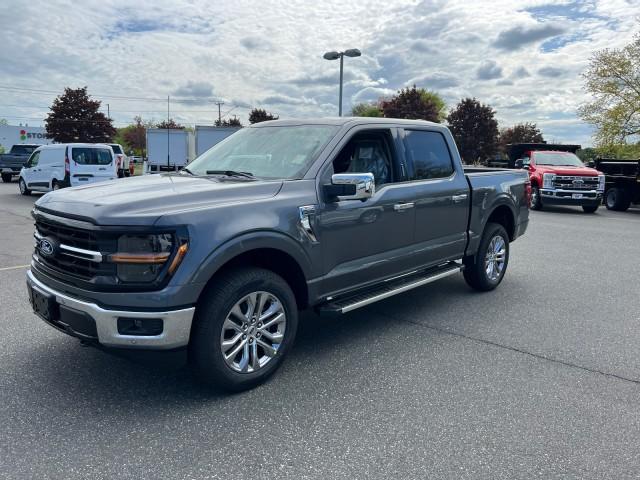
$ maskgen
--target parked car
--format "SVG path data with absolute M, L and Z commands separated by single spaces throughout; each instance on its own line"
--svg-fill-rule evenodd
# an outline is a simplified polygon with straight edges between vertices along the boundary
M 313 308 L 322 315 L 339 315 L 460 272 L 471 287 L 481 291 L 493 290 L 502 282 L 509 261 L 510 243 L 526 231 L 529 215 L 530 187 L 527 172 L 491 168 L 464 169 L 451 134 L 443 125 L 422 121 L 371 118 L 343 118 L 318 120 L 265 122 L 247 127 L 214 146 L 180 172 L 151 175 L 48 194 L 37 201 L 34 210 L 37 244 L 27 278 L 29 297 L 35 312 L 52 326 L 86 342 L 113 348 L 171 349 L 188 348 L 190 359 L 204 381 L 233 391 L 256 386 L 276 370 L 294 342 L 300 309 Z
M 19 188 L 22 195 L 29 195 L 33 191 L 45 192 L 71 186 L 84 185 L 117 178 L 113 153 L 109 145 L 73 143 L 71 144 L 53 144 L 40 146 L 32 153 L 27 162 L 20 172 L 19 181 Z
M 118 178 L 129 177 L 132 173 L 130 167 L 130 161 L 128 156 L 124 152 L 123 148 L 118 144 L 107 144 L 112 148 L 116 162 L 117 174 Z
M 14 177 L 19 175 L 21 169 L 29 158 L 33 151 L 41 145 L 37 144 L 18 144 L 12 146 L 9 153 L 5 154 L 0 154 L 0 169 L 2 181 L 6 183 L 10 183 Z
M 570 205 L 581 206 L 586 213 L 594 213 L 601 204 L 605 185 L 605 178 L 603 174 L 595 169 L 587 166 L 574 154 L 581 147 L 577 145 L 527 144 L 515 144 L 510 146 L 510 158 L 515 159 L 514 167 L 528 169 L 532 188 L 532 210 L 542 210 L 545 205 Z
M 640 204 L 640 160 L 622 160 L 599 158 L 595 161 L 596 168 L 605 174 L 604 202 L 607 209 L 621 211 L 627 210 L 631 204 Z

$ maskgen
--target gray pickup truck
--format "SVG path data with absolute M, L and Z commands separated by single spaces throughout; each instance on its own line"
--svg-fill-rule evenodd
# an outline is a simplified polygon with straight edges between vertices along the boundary
M 3 182 L 10 183 L 14 176 L 18 176 L 22 168 L 27 161 L 34 150 L 42 145 L 37 144 L 16 144 L 11 147 L 9 153 L 4 154 L 0 154 L 0 173 Z
M 244 128 L 207 151 L 180 172 L 137 177 L 48 193 L 34 204 L 35 248 L 27 278 L 29 297 L 35 313 L 61 331 L 102 347 L 173 350 L 186 347 L 192 364 L 205 382 L 231 390 L 243 390 L 262 382 L 277 369 L 295 339 L 299 310 L 311 308 L 324 315 L 341 314 L 462 271 L 469 286 L 482 291 L 494 289 L 503 279 L 509 260 L 509 244 L 527 230 L 531 192 L 527 172 L 502 169 L 464 169 L 450 132 L 442 125 L 421 121 L 369 118 L 340 118 L 315 120 L 266 122 Z

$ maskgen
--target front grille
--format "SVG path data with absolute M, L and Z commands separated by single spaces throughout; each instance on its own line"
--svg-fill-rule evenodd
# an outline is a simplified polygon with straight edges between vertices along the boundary
M 115 265 L 108 263 L 91 261 L 91 255 L 64 249 L 59 246 L 66 246 L 93 252 L 110 253 L 115 251 L 115 238 L 103 232 L 85 229 L 63 224 L 37 215 L 35 224 L 37 237 L 53 240 L 58 246 L 53 255 L 44 255 L 36 245 L 34 256 L 38 263 L 51 275 L 62 280 L 68 275 L 86 281 L 93 281 L 99 277 L 112 276 L 116 274 Z
M 556 175 L 553 181 L 553 186 L 555 189 L 570 190 L 597 190 L 599 182 L 597 176 L 560 176 Z

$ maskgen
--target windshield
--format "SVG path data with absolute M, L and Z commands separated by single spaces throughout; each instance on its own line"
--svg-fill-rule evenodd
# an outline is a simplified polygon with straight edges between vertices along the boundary
M 11 149 L 11 153 L 14 154 L 22 154 L 29 155 L 39 146 L 29 145 L 14 145 Z
M 260 178 L 271 179 L 297 179 L 304 175 L 321 150 L 337 131 L 338 127 L 325 125 L 304 125 L 300 126 L 276 126 L 253 128 L 244 128 L 228 137 L 208 150 L 188 165 L 188 170 L 195 175 L 207 175 L 207 172 L 221 172 L 225 171 L 246 172 Z
M 567 166 L 584 167 L 583 163 L 575 154 L 567 152 L 535 152 L 535 164 L 539 165 L 560 166 Z
M 115 154 L 123 154 L 123 152 L 120 146 L 121 145 L 115 144 L 110 144 L 110 145 L 112 149 Z

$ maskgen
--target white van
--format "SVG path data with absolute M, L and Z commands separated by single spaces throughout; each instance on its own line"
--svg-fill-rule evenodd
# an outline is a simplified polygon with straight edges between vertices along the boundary
M 21 194 L 28 195 L 33 191 L 40 191 L 45 192 L 65 187 L 84 185 L 118 178 L 115 159 L 112 148 L 108 145 L 94 144 L 71 143 L 69 144 L 54 144 L 41 146 L 34 151 L 20 173 L 19 182 L 19 187 Z

